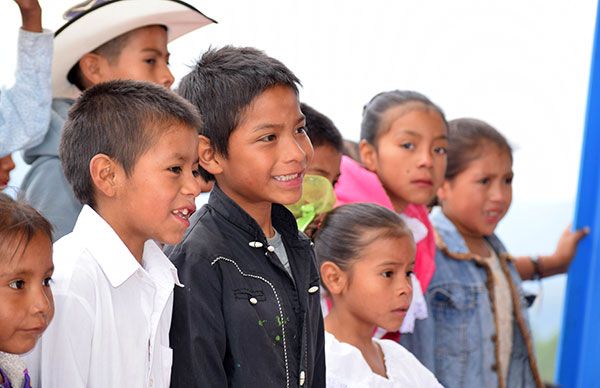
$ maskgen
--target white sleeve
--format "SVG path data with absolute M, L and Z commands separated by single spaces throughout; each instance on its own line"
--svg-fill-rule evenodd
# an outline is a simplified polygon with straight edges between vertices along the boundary
M 37 382 L 36 386 L 47 388 L 69 387 L 74 388 L 85 388 L 88 384 L 90 357 L 92 349 L 93 327 L 94 322 L 92 309 L 84 299 L 70 294 L 68 295 L 55 295 L 55 317 L 35 349 L 34 361 L 39 364 L 30 366 L 32 376 Z
M 15 75 L 15 82 L 13 86 L 0 92 L 0 157 L 4 156 L 20 149 L 29 148 L 41 143 L 49 127 L 51 112 L 52 95 L 51 88 L 51 72 L 53 41 L 53 35 L 51 31 L 45 30 L 41 33 L 31 32 L 20 29 L 19 34 L 17 67 Z

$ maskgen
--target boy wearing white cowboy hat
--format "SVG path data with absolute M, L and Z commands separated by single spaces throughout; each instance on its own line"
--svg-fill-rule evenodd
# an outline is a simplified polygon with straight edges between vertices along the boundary
M 64 14 L 70 20 L 55 33 L 54 44 L 54 58 L 52 68 L 52 84 L 53 100 L 50 124 L 44 140 L 40 145 L 25 151 L 23 157 L 31 167 L 21 186 L 27 201 L 41 212 L 53 224 L 55 240 L 72 231 L 82 206 L 73 193 L 64 176 L 58 155 L 58 146 L 64 123 L 69 109 L 80 92 L 98 83 L 115 79 L 129 79 L 149 81 L 168 87 L 173 83 L 173 77 L 168 67 L 169 54 L 167 48 L 167 43 L 184 34 L 214 22 L 192 6 L 180 0 L 91 0 L 77 5 Z

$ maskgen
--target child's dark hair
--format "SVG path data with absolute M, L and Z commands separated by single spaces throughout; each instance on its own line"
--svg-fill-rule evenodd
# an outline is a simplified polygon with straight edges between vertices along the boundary
M 133 32 L 138 30 L 139 28 L 124 33 L 112 39 L 91 51 L 93 53 L 105 57 L 110 64 L 115 64 L 117 61 L 123 49 L 128 42 L 130 37 Z M 75 85 L 80 91 L 84 91 L 86 89 L 83 75 L 78 61 L 69 71 L 67 75 L 68 81 Z M 166 26 L 160 25 L 162 27 L 166 30 Z
M 243 114 L 253 100 L 267 89 L 278 85 L 287 86 L 297 94 L 300 81 L 283 63 L 254 48 L 225 46 L 219 49 L 212 48 L 203 54 L 191 72 L 182 78 L 178 88 L 178 93 L 197 107 L 204 120 L 204 129 L 200 133 L 210 139 L 213 149 L 224 157 L 228 156 L 228 143 L 230 135 L 243 119 Z M 214 180 L 214 176 L 201 168 L 202 177 L 207 180 Z
M 50 242 L 52 241 L 52 225 L 39 212 L 29 205 L 21 201 L 16 201 L 6 194 L 0 192 L 0 253 L 0 257 L 13 258 L 18 252 L 23 251 L 37 233 L 41 233 L 43 236 L 47 237 Z
M 447 127 L 446 118 L 441 108 L 422 94 L 415 91 L 408 91 L 394 90 L 377 94 L 364 106 L 361 127 L 361 139 L 366 140 L 369 144 L 376 145 L 379 136 L 385 133 L 390 128 L 383 128 L 383 121 L 385 114 L 389 109 L 404 105 L 417 104 L 424 108 L 433 110 L 439 114 Z
M 506 152 L 512 161 L 512 148 L 505 137 L 490 125 L 483 121 L 471 118 L 459 118 L 449 122 L 449 130 L 447 154 L 447 166 L 445 176 L 446 180 L 451 180 L 466 169 L 470 163 L 481 156 L 482 148 L 486 143 L 491 144 Z
M 66 178 L 71 185 L 76 198 L 84 204 L 95 207 L 94 188 L 89 169 L 90 160 L 97 154 L 105 154 L 120 164 L 128 176 L 132 172 L 138 158 L 154 144 L 161 135 L 169 131 L 173 125 L 182 125 L 198 132 L 202 126 L 202 121 L 196 110 L 190 103 L 164 87 L 147 82 L 126 80 L 115 80 L 96 85 L 83 93 L 70 110 L 62 135 L 59 153 Z
M 313 147 L 328 145 L 332 146 L 338 152 L 342 153 L 344 149 L 344 145 L 342 135 L 331 119 L 305 103 L 301 103 L 300 106 L 301 110 L 305 117 L 307 134 L 312 143 Z
M 377 239 L 394 237 L 395 238 L 408 237 L 412 238 L 412 233 L 398 214 L 382 206 L 370 203 L 354 203 L 341 206 L 328 213 L 314 237 L 315 251 L 317 259 L 319 265 L 327 261 L 333 262 L 344 271 L 348 270 L 353 260 L 359 258 L 363 249 Z

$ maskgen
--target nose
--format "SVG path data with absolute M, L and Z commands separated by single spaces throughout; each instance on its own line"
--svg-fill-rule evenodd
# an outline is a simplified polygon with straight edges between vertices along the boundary
M 433 166 L 433 157 L 431 149 L 431 147 L 423 147 L 421 151 L 419 153 L 419 167 L 432 168 Z
M 53 297 L 49 287 L 44 286 L 40 284 L 34 292 L 32 304 L 33 312 L 35 314 L 41 314 L 45 317 L 49 316 L 53 310 Z
M 412 298 L 412 294 L 413 286 L 412 280 L 414 275 L 411 274 L 410 276 L 401 276 L 397 277 L 399 278 L 398 284 L 396 289 L 399 296 L 404 295 L 409 296 L 407 297 Z
M 191 195 L 195 197 L 201 193 L 202 183 L 201 177 L 193 176 L 195 175 L 191 172 L 185 176 L 185 181 L 182 188 L 182 193 L 185 195 Z
M 307 136 L 301 136 L 299 137 L 290 137 L 290 140 L 283 142 L 284 146 L 281 151 L 285 158 L 285 161 L 289 163 L 300 163 L 304 167 L 308 165 L 312 159 L 313 153 L 314 151 L 310 142 Z
M 165 63 L 162 68 L 160 74 L 158 83 L 166 87 L 166 88 L 170 88 L 174 82 L 174 78 L 167 64 Z
M 503 181 L 499 181 L 490 188 L 490 200 L 494 202 L 499 202 L 503 203 L 507 201 L 511 194 L 511 186 L 505 185 Z

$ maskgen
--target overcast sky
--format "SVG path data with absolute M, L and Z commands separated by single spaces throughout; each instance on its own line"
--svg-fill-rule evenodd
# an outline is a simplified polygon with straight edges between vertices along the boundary
M 188 71 L 188 67 L 209 45 L 220 46 L 227 44 L 254 46 L 281 60 L 293 70 L 302 81 L 301 98 L 331 117 L 347 138 L 358 140 L 362 106 L 377 92 L 393 89 L 414 89 L 427 95 L 447 112 L 448 119 L 469 116 L 486 120 L 503 132 L 516 147 L 515 162 L 515 201 L 549 203 L 573 200 L 576 191 L 596 2 L 591 0 L 563 1 L 527 0 L 483 1 L 479 0 L 393 1 L 372 0 L 368 2 L 261 0 L 248 1 L 216 0 L 201 1 L 191 0 L 191 4 L 220 22 L 183 37 L 171 44 L 173 72 L 178 79 Z M 15 59 L 16 33 L 20 23 L 17 5 L 11 0 L 0 0 L 0 26 L 1 38 L 0 84 L 11 83 Z M 61 15 L 66 8 L 77 1 L 43 0 L 45 26 L 54 30 L 62 24 Z

